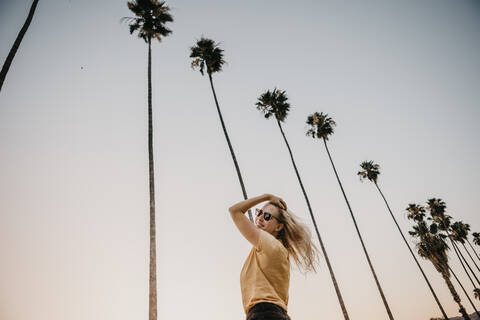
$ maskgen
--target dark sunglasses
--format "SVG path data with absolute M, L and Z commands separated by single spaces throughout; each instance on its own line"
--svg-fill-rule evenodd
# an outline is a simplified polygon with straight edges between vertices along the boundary
M 271 213 L 263 211 L 262 209 L 256 209 L 256 217 L 258 217 L 259 218 L 263 213 L 263 217 L 265 221 L 269 221 L 272 217 L 276 219 L 277 221 L 281 223 L 281 221 L 276 217 L 271 214 Z

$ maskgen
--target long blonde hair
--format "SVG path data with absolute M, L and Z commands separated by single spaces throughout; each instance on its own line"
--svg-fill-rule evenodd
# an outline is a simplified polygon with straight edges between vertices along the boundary
M 307 225 L 301 222 L 300 218 L 296 216 L 289 210 L 284 210 L 274 203 L 269 203 L 277 208 L 280 216 L 280 220 L 283 225 L 282 229 L 278 234 L 277 238 L 280 239 L 292 258 L 293 258 L 298 268 L 304 273 L 311 271 L 316 272 L 316 267 L 318 264 L 318 259 L 319 253 L 318 249 L 312 241 L 311 237 L 311 233 Z

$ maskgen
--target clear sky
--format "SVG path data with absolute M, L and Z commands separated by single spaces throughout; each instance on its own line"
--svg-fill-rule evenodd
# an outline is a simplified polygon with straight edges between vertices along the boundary
M 202 34 L 221 43 L 228 65 L 214 78 L 218 96 L 250 197 L 269 192 L 283 197 L 293 211 L 311 226 L 307 208 L 281 136 L 274 120 L 265 120 L 253 105 L 263 91 L 276 86 L 287 92 L 293 108 L 284 125 L 352 320 L 387 319 L 385 312 L 322 143 L 306 137 L 306 117 L 315 111 L 328 113 L 338 124 L 329 145 L 395 319 L 422 320 L 441 314 L 372 183 L 361 183 L 356 174 L 362 161 L 372 159 L 381 165 L 380 183 L 403 230 L 411 228 L 404 210 L 410 202 L 423 203 L 430 197 L 441 197 L 447 204 L 449 214 L 470 224 L 474 231 L 480 231 L 480 220 L 476 201 L 480 188 L 478 129 L 480 90 L 480 4 L 476 1 L 172 1 L 167 2 L 173 13 L 172 35 L 153 46 L 153 91 L 158 249 L 158 297 L 159 319 L 244 319 L 238 275 L 251 247 L 235 228 L 226 208 L 243 198 L 219 122 L 207 78 L 190 69 L 189 49 Z M 124 1 L 96 1 L 40 0 L 35 16 L 10 69 L 0 95 L 0 319 L 15 320 L 148 319 L 147 45 L 131 34 L 119 18 L 131 15 Z M 305 276 L 292 269 L 289 310 L 292 319 L 343 319 L 323 258 L 318 273 Z M 2 64 L 28 13 L 32 0 L 0 1 L 0 56 Z M 427 261 L 421 261 L 449 315 L 458 316 L 457 308 L 440 276 Z M 451 256 L 453 268 L 461 273 L 455 257 Z M 473 310 L 461 293 L 468 312 Z M 462 274 L 466 288 L 472 289 Z

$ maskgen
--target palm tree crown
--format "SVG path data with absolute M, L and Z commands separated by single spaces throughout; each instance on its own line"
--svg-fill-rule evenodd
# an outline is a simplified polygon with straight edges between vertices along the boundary
M 466 224 L 461 221 L 457 221 L 451 224 L 451 228 L 452 238 L 454 241 L 460 242 L 462 244 L 464 244 L 468 236 L 468 232 L 470 231 L 470 225 Z
M 409 204 L 409 205 L 406 209 L 406 210 L 408 213 L 407 218 L 410 219 L 415 220 L 413 221 L 420 222 L 424 220 L 425 214 L 426 211 L 424 207 L 416 204 Z
M 223 50 L 219 48 L 218 44 L 213 41 L 213 40 L 201 37 L 201 39 L 197 41 L 196 45 L 190 48 L 191 50 L 190 58 L 194 59 L 191 64 L 192 68 L 198 67 L 201 74 L 204 75 L 204 68 L 207 72 L 210 75 L 215 72 L 222 71 L 222 67 L 226 62 L 223 58 Z
M 262 111 L 267 119 L 271 117 L 271 116 L 275 116 L 278 121 L 282 122 L 285 120 L 288 113 L 290 109 L 290 104 L 287 102 L 288 98 L 285 92 L 274 88 L 273 91 L 268 90 L 259 97 L 256 105 L 258 110 Z
M 478 245 L 479 247 L 480 245 L 480 233 L 476 232 L 473 232 L 472 235 L 473 236 L 473 240 L 474 244 Z
M 379 170 L 380 166 L 372 161 L 363 161 L 360 166 L 363 170 L 358 172 L 357 174 L 359 175 L 361 182 L 365 179 L 367 179 L 374 182 L 374 183 L 378 183 L 377 182 L 378 175 L 380 175 L 380 171 Z
M 445 231 L 449 234 L 450 233 L 452 216 L 446 214 L 446 210 L 447 206 L 443 200 L 438 198 L 432 198 L 427 200 L 427 205 L 428 203 L 427 209 L 430 210 L 431 219 L 436 223 L 441 230 Z
M 138 36 L 148 43 L 152 38 L 156 38 L 160 42 L 162 37 L 168 36 L 172 31 L 164 25 L 168 22 L 173 22 L 173 18 L 169 12 L 170 8 L 166 6 L 164 1 L 152 0 L 136 0 L 129 2 L 127 2 L 128 8 L 134 13 L 136 17 L 126 17 L 121 20 L 129 22 L 130 34 L 132 34 L 136 31 L 138 31 Z
M 448 276 L 448 258 L 447 251 L 449 248 L 444 240 L 447 236 L 439 231 L 438 225 L 433 221 L 429 227 L 424 219 L 425 215 L 425 208 L 415 204 L 410 204 L 407 210 L 409 213 L 407 218 L 417 222 L 417 224 L 413 226 L 413 230 L 408 233 L 419 240 L 416 244 L 419 255 L 424 258 L 430 260 L 435 267 L 440 272 L 445 272 Z M 432 207 L 429 205 L 430 214 L 432 214 Z
M 334 133 L 333 127 L 336 126 L 335 121 L 322 112 L 320 113 L 316 112 L 308 117 L 306 123 L 310 126 L 306 133 L 307 136 L 311 136 L 313 138 L 323 138 L 324 140 L 328 140 L 328 136 Z

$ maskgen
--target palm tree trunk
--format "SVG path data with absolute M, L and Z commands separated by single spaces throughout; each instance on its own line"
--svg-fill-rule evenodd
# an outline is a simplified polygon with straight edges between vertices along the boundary
M 470 276 L 470 275 L 467 270 L 462 260 L 457 251 L 457 249 L 454 245 L 453 247 L 455 254 L 456 252 L 457 257 L 459 260 L 461 264 L 461 265 L 470 281 L 471 282 L 473 287 L 475 288 L 476 286 L 474 282 Z
M 154 169 L 153 146 L 153 136 L 152 113 L 152 98 L 151 63 L 151 37 L 148 40 L 148 143 L 149 165 L 149 185 L 150 207 L 150 255 L 149 278 L 149 320 L 157 320 L 157 296 L 156 273 L 156 236 L 155 213 L 155 202 L 154 179 Z
M 329 259 L 323 242 L 318 229 L 309 200 L 301 179 L 295 162 L 293 156 L 291 149 L 284 133 L 283 129 L 279 120 L 277 118 L 277 123 L 280 129 L 283 138 L 285 142 L 290 155 L 291 160 L 298 180 L 307 204 L 308 209 L 320 244 L 321 249 L 326 261 L 329 271 L 335 290 L 345 320 L 349 320 L 348 312 L 347 311 L 336 279 Z
M 479 260 L 480 262 L 480 258 L 474 248 L 471 244 L 469 240 L 467 238 L 467 242 L 468 242 L 470 247 L 475 254 Z
M 470 266 L 461 252 L 455 242 L 450 239 L 451 242 L 453 247 L 462 265 L 462 266 L 466 265 L 476 280 L 479 285 L 480 283 L 480 282 Z M 476 284 L 472 281 L 474 288 L 476 287 Z M 469 275 L 470 280 L 472 280 L 470 277 Z M 466 269 L 465 270 L 467 273 Z M 463 263 L 462 261 L 463 259 Z M 467 274 L 468 276 L 468 273 Z
M 213 94 L 217 110 L 220 120 L 225 137 L 232 157 L 237 174 L 241 187 L 243 195 L 245 200 L 248 199 L 242 176 L 240 170 L 234 151 L 228 135 L 224 121 L 222 115 L 219 105 L 214 87 L 211 73 L 208 73 L 209 78 L 211 87 Z M 253 218 L 250 208 L 248 211 L 249 218 L 251 222 L 253 222 Z
M 466 312 L 466 311 L 462 304 L 459 296 L 449 278 L 446 272 L 441 272 L 442 276 L 448 287 L 450 292 L 451 293 L 454 300 L 459 306 L 459 311 L 462 315 L 464 319 L 465 320 L 470 320 L 470 318 Z
M 477 269 L 478 270 L 480 271 L 480 269 L 473 258 L 470 253 L 467 249 L 467 248 L 463 242 L 462 245 L 464 247 L 464 251 L 465 250 L 472 261 Z
M 0 92 L 9 69 L 16 53 L 26 32 L 28 29 L 31 22 L 37 6 L 39 0 L 34 0 L 32 4 L 28 15 L 26 20 L 17 37 L 4 63 L 0 73 Z
M 410 252 L 412 256 L 423 276 L 441 312 L 445 320 L 448 320 L 448 317 L 435 292 L 423 270 L 406 239 L 392 212 L 386 199 L 378 185 L 376 181 L 374 183 L 376 187 L 384 201 L 391 216 L 403 240 Z
M 479 317 L 480 317 L 480 313 L 479 312 L 476 308 L 469 296 L 467 292 L 462 284 L 459 280 L 458 278 L 451 268 L 448 265 L 448 268 L 462 289 L 462 290 L 466 296 L 473 308 Z
M 364 243 L 351 207 L 344 191 L 342 184 L 340 180 L 330 153 L 325 139 L 323 139 L 324 144 L 335 174 L 345 200 L 347 205 L 356 230 L 369 265 L 376 284 L 380 294 L 385 307 L 390 320 L 394 319 L 389 307 L 388 303 L 386 299 L 381 286 L 378 279 L 373 266 Z

